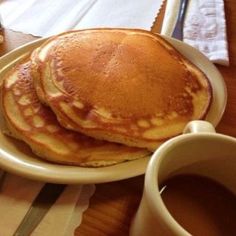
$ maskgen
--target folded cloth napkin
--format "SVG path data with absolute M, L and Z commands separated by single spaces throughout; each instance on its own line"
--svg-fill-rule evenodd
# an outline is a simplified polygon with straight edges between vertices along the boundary
M 184 27 L 183 31 L 184 37 L 183 41 L 198 49 L 210 59 L 214 63 L 225 65 L 229 65 L 228 45 L 227 41 L 226 28 L 226 24 L 224 8 L 224 0 L 189 0 L 189 2 L 186 13 L 185 18 Z M 161 34 L 171 36 L 176 22 L 179 8 L 180 0 L 167 0 L 166 11 L 163 23 Z
M 31 235 L 34 236 L 46 236 L 50 235 L 65 236 L 73 236 L 76 228 L 80 225 L 83 213 L 87 208 L 89 204 L 89 200 L 95 190 L 95 185 L 68 185 L 52 207 L 48 211 L 43 219 Z M 34 181 L 10 174 L 7 173 L 2 184 L 0 194 L 0 212 L 1 216 L 0 225 L 0 235 L 8 236 L 12 236 L 15 231 L 30 207 L 33 200 L 37 195 L 43 186 L 43 182 Z
M 163 1 L 163 0 L 100 0 L 49 0 L 51 1 L 45 0 L 10 0 L 12 1 L 2 0 L 0 4 L 0 11 L 2 18 L 2 23 L 4 27 L 17 31 L 32 34 L 36 36 L 50 36 L 71 29 L 79 29 L 97 27 L 118 27 L 150 29 Z

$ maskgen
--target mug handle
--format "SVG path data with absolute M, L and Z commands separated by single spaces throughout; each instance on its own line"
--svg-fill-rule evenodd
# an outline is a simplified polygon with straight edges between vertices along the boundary
M 204 132 L 211 133 L 216 133 L 214 126 L 209 122 L 200 120 L 195 120 L 197 121 L 190 121 L 185 127 L 183 131 L 183 134 L 192 133 L 200 133 Z

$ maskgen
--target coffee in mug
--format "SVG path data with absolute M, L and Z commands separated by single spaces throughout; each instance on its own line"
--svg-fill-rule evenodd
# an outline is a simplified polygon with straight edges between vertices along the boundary
M 160 189 L 161 196 L 164 203 L 170 213 L 178 223 L 190 233 L 196 236 L 200 236 L 205 235 L 209 236 L 228 235 L 235 235 L 235 231 L 236 227 L 235 223 L 236 215 L 236 196 L 222 185 L 214 181 L 209 178 L 196 175 L 178 175 L 167 180 L 163 183 Z

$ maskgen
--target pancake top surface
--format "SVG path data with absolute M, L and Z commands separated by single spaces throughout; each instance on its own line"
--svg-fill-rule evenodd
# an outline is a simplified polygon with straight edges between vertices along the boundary
M 211 102 L 211 89 L 208 81 L 204 74 L 181 55 L 168 43 L 159 36 L 142 30 L 108 29 L 95 29 L 70 32 L 55 37 L 48 41 L 39 49 L 36 57 L 41 65 L 41 85 L 46 95 L 46 101 L 59 116 L 64 113 L 83 129 L 87 128 L 83 121 L 89 121 L 93 123 L 92 128 L 105 129 L 113 134 L 117 132 L 146 139 L 164 139 L 181 132 L 187 121 L 194 119 L 200 119 L 205 116 Z M 168 132 L 168 125 L 172 126 Z
M 101 107 L 113 114 L 123 117 L 131 116 L 138 117 L 146 117 L 160 112 L 160 110 L 164 112 L 174 111 L 178 113 L 193 113 L 191 98 L 186 90 L 188 88 L 195 91 L 202 89 L 199 83 L 183 64 L 183 60 L 171 47 L 169 51 L 165 50 L 169 45 L 164 44 L 162 39 L 153 36 L 146 33 L 134 33 L 127 31 L 94 31 L 81 31 L 81 32 L 68 34 L 69 40 L 66 36 L 62 36 L 57 39 L 47 56 L 52 58 L 53 64 L 53 72 L 57 85 L 63 80 L 63 89 L 70 94 L 76 94 L 82 103 L 92 107 L 96 104 L 97 107 Z M 185 99 L 184 103 L 178 102 Z
M 127 160 L 134 159 L 148 155 L 148 151 L 138 148 L 134 148 L 104 141 L 97 140 L 86 136 L 77 132 L 74 132 L 66 129 L 59 124 L 54 113 L 47 107 L 40 103 L 33 86 L 32 78 L 30 74 L 31 65 L 30 61 L 15 67 L 5 78 L 2 88 L 2 109 L 6 120 L 12 135 L 24 141 L 29 144 L 33 151 L 40 156 L 54 162 L 69 164 L 89 166 L 104 166 L 121 162 Z

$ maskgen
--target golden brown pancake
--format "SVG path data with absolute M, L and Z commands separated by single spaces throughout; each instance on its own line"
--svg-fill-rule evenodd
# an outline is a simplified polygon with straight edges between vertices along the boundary
M 97 167 L 110 165 L 147 156 L 150 153 L 144 149 L 130 147 L 105 141 L 98 140 L 91 138 L 79 133 L 68 130 L 60 126 L 54 114 L 50 108 L 46 107 L 40 103 L 33 86 L 32 79 L 30 72 L 30 62 L 26 62 L 13 68 L 5 78 L 2 87 L 2 103 L 1 105 L 5 120 L 12 136 L 22 140 L 30 146 L 34 153 L 43 158 L 53 162 L 67 164 Z
M 132 146 L 143 147 L 153 150 L 165 140 L 181 133 L 187 122 L 197 119 L 203 119 L 206 115 L 210 105 L 212 96 L 210 83 L 203 72 L 185 58 L 172 46 L 160 36 L 141 30 L 117 29 L 92 29 L 64 33 L 50 39 L 32 54 L 34 80 L 37 93 L 41 100 L 50 106 L 57 116 L 60 123 L 67 128 L 77 131 L 96 138 L 121 143 Z

